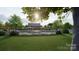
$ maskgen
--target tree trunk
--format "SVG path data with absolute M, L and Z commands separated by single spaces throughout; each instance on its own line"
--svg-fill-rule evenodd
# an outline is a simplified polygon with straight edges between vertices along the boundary
M 71 9 L 73 9 L 73 19 L 74 25 L 73 34 L 74 32 L 73 36 L 73 40 L 72 49 L 71 47 L 72 51 L 79 51 L 79 7 L 75 7 Z

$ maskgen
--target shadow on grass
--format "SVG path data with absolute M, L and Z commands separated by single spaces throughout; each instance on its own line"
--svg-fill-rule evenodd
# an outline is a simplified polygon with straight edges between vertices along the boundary
M 72 34 L 63 34 L 61 35 L 67 38 L 72 38 Z M 70 37 L 70 35 L 71 35 L 71 36 Z
M 0 42 L 6 40 L 10 38 L 12 36 L 0 36 Z
M 23 35 L 21 36 L 17 36 L 20 37 L 33 37 L 40 36 L 38 37 L 45 36 L 59 36 L 57 35 Z M 16 36 L 0 36 L 0 42 L 8 39 L 12 37 L 18 37 Z M 63 36 L 66 38 L 71 38 L 72 36 L 65 34 L 60 35 Z
M 52 36 L 57 36 L 54 34 L 50 34 L 52 35 L 20 35 L 17 37 L 40 37 L 49 36 L 47 37 Z M 13 36 L 11 37 L 15 37 L 17 36 Z

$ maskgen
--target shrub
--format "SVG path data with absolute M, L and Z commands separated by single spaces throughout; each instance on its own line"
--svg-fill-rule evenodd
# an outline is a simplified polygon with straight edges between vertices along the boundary
M 68 35 L 69 31 L 68 29 L 64 29 L 63 32 L 63 33 L 67 33 Z
M 1 36 L 5 35 L 5 31 L 0 31 L 0 36 Z
M 56 34 L 62 34 L 61 30 L 57 29 L 59 30 L 56 30 Z
M 19 32 L 15 31 L 11 31 L 10 34 L 12 36 L 20 35 L 19 34 Z
M 62 34 L 62 32 L 60 31 L 56 31 L 56 34 Z

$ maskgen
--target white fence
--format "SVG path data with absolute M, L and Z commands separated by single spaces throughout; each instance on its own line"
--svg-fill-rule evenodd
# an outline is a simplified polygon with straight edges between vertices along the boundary
M 19 31 L 19 35 L 47 35 L 56 34 L 56 31 L 45 30 L 41 30 L 37 32 L 38 31 L 34 32 L 36 31 L 25 31 L 21 30 L 23 31 Z
M 35 32 L 37 33 L 33 32 L 19 32 L 19 35 L 47 35 L 56 34 L 56 32 Z

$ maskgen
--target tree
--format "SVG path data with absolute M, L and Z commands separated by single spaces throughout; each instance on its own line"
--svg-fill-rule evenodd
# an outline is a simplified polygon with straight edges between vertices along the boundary
M 3 23 L 4 22 L 0 21 L 0 29 L 3 29 L 4 25 L 3 27 Z
M 73 48 L 72 46 L 72 50 L 77 50 L 79 50 L 79 7 L 71 7 L 73 8 L 65 7 L 44 7 L 46 8 L 42 7 L 38 8 L 33 7 L 23 7 L 22 9 L 24 14 L 25 14 L 29 15 L 27 17 L 30 19 L 28 20 L 32 20 L 33 16 L 32 15 L 35 9 L 37 12 L 37 9 L 39 9 L 39 11 L 41 14 L 41 19 L 46 19 L 50 16 L 48 16 L 50 12 L 52 12 L 56 14 L 61 15 L 63 13 L 67 13 L 68 11 L 72 11 L 73 15 L 74 27 L 74 32 L 73 45 L 76 47 L 73 49 Z
M 49 23 L 48 26 L 49 29 L 52 29 L 53 23 Z
M 64 28 L 62 29 L 72 29 L 72 25 L 71 24 L 67 22 L 67 24 L 66 22 L 63 26 Z
M 73 7 L 73 17 L 74 25 L 74 29 L 73 34 L 74 32 L 73 41 L 72 50 L 79 51 L 79 7 Z
M 41 20 L 47 20 L 49 16 L 50 13 L 52 12 L 58 15 L 59 15 L 64 12 L 64 13 L 70 10 L 72 8 L 65 7 L 67 8 L 61 7 L 53 7 L 55 8 L 51 7 L 39 7 L 41 8 L 37 7 L 22 7 L 23 13 L 26 14 L 27 14 L 27 18 L 31 21 L 32 21 L 32 22 L 37 20 L 38 21 L 39 20 L 43 21 Z M 36 16 L 39 15 L 39 18 L 38 19 L 34 16 Z M 61 18 L 60 16 L 59 18 Z
M 5 25 L 5 29 L 10 29 L 11 27 L 10 23 L 8 22 L 6 22 Z
M 8 25 L 9 24 L 12 28 L 17 29 L 18 28 L 22 28 L 23 24 L 22 26 L 21 18 L 18 16 L 14 15 L 10 17 L 12 18 L 9 19 L 9 23 L 6 24 Z
M 62 20 L 56 20 L 55 22 L 54 20 L 53 27 L 52 25 L 53 29 L 57 29 L 60 28 L 61 30 L 63 25 Z

